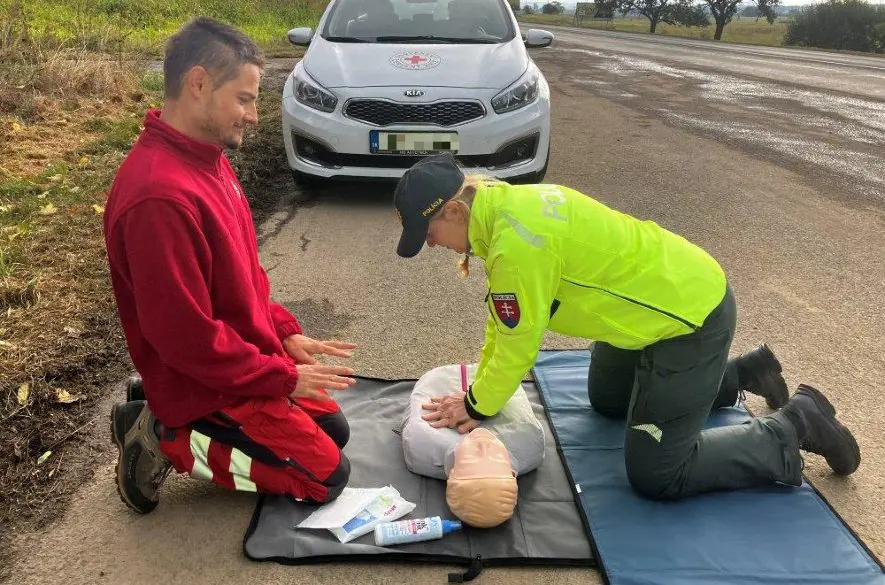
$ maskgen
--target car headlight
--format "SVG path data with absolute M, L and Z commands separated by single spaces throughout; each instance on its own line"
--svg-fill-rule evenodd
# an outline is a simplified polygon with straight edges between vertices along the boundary
M 516 110 L 526 106 L 532 103 L 537 99 L 539 92 L 540 71 L 532 64 L 525 74 L 510 87 L 492 99 L 491 104 L 496 113 L 500 114 Z
M 339 99 L 328 91 L 312 80 L 303 72 L 298 72 L 293 79 L 293 94 L 297 101 L 312 108 L 325 112 L 332 112 L 335 108 Z

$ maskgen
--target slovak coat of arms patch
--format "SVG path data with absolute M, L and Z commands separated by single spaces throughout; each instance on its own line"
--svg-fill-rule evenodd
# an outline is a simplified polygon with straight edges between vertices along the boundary
M 492 293 L 492 298 L 495 311 L 500 321 L 506 326 L 512 329 L 518 325 L 520 318 L 520 310 L 518 300 L 515 294 L 511 293 Z

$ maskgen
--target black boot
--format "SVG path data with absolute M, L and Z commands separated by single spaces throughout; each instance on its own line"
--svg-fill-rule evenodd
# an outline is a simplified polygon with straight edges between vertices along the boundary
M 789 393 L 787 385 L 781 373 L 783 368 L 768 345 L 764 344 L 754 349 L 744 353 L 736 358 L 740 387 L 749 392 L 764 397 L 769 408 L 777 409 L 785 405 L 789 399 Z
M 859 466 L 861 457 L 859 447 L 851 432 L 836 419 L 834 407 L 824 395 L 816 389 L 801 383 L 795 394 L 781 410 L 795 427 L 798 435 L 800 449 L 823 456 L 834 472 L 840 475 L 851 475 Z
M 145 397 L 142 379 L 138 376 L 132 376 L 127 380 L 126 395 L 126 402 L 139 401 L 145 400 Z

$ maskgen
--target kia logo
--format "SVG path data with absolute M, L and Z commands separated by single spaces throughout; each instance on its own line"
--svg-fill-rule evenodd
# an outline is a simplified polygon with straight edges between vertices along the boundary
M 421 97 L 425 95 L 425 93 L 423 90 L 415 89 L 409 89 L 404 92 L 405 97 Z

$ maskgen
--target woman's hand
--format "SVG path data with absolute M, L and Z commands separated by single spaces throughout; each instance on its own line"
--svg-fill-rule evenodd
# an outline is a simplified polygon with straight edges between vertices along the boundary
M 471 431 L 479 425 L 480 421 L 470 418 L 466 410 L 464 402 L 466 392 L 458 391 L 445 396 L 431 398 L 431 402 L 421 405 L 426 410 L 431 410 L 432 412 L 422 415 L 422 419 L 429 422 L 433 428 L 447 427 L 456 429 L 462 434 Z
M 299 364 L 316 364 L 320 362 L 313 356 L 319 354 L 323 354 L 337 357 L 350 358 L 351 354 L 345 350 L 357 348 L 356 344 L 336 341 L 319 341 L 300 334 L 296 334 L 288 337 L 283 341 L 283 345 L 288 355 Z

